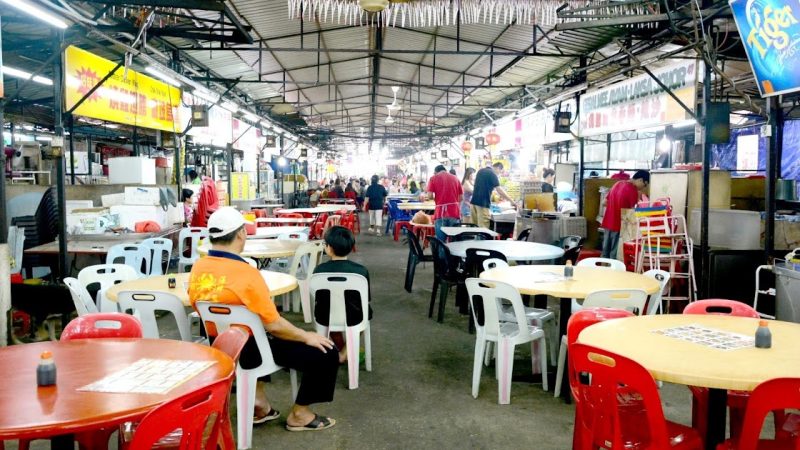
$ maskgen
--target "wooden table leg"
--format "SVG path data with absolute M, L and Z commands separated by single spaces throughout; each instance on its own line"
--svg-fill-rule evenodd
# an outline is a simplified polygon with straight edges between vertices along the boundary
M 727 390 L 723 389 L 709 389 L 708 393 L 707 424 L 707 429 L 705 439 L 705 448 L 708 450 L 715 450 L 718 444 L 724 442 L 725 438 L 727 416 L 726 418 L 727 406 Z
M 557 343 L 553 343 L 552 345 L 560 345 L 562 337 L 567 335 L 567 324 L 571 315 L 572 305 L 571 299 L 561 298 L 560 303 L 559 334 L 559 339 Z M 571 402 L 571 393 L 569 381 L 569 359 L 566 358 L 562 379 L 561 396 L 565 403 L 570 404 Z

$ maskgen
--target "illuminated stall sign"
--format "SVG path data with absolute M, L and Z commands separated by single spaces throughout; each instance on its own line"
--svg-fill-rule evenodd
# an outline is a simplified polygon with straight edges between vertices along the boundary
M 650 75 L 644 74 L 583 95 L 580 100 L 580 136 L 586 136 L 638 129 L 684 121 L 692 118 Z M 695 61 L 687 61 L 652 72 L 665 85 L 686 105 L 693 110 L 696 102 L 696 80 L 698 65 Z
M 730 4 L 737 26 L 760 91 L 762 96 L 772 96 L 800 90 L 800 17 L 800 4 L 796 1 L 770 0 L 731 0 Z
M 182 127 L 176 117 L 181 99 L 181 93 L 179 89 L 130 69 L 125 70 L 122 66 L 85 100 L 73 113 L 76 115 L 152 129 L 175 132 L 182 132 Z M 70 45 L 65 51 L 65 110 L 70 110 L 115 67 L 116 63 Z

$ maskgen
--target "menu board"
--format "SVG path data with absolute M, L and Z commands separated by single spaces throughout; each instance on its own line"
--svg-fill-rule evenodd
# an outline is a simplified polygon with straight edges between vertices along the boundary
M 164 394 L 190 379 L 212 365 L 213 361 L 175 360 L 149 359 L 145 358 L 137 361 L 127 367 L 90 384 L 77 389 L 81 391 L 115 393 Z
M 685 325 L 653 331 L 654 333 L 681 340 L 721 350 L 732 350 L 743 348 L 754 347 L 754 337 L 736 333 L 709 328 L 696 324 Z

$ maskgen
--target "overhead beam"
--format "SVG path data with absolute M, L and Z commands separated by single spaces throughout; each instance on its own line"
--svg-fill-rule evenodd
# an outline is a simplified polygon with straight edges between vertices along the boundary
M 218 48 L 217 47 L 182 47 L 181 49 L 185 51 L 199 50 L 208 51 L 256 51 L 254 52 L 266 51 L 280 53 L 321 53 L 319 52 L 362 54 L 360 53 L 386 55 L 384 54 L 431 55 L 472 56 L 479 56 L 542 57 L 563 58 L 572 59 L 580 57 L 582 55 L 572 54 L 532 53 L 521 51 L 487 51 L 423 50 L 397 49 L 361 49 L 333 48 L 327 49 L 323 48 L 303 47 L 226 47 Z
M 320 82 L 313 80 L 304 81 L 262 80 L 253 79 L 249 80 L 244 79 L 240 80 L 226 78 L 210 77 L 190 77 L 194 80 L 200 82 L 210 82 L 221 83 L 236 82 L 246 84 L 268 84 L 281 85 L 283 84 L 309 87 L 335 85 L 342 86 L 372 86 L 372 82 L 361 82 L 355 81 L 369 78 L 364 77 L 338 82 Z M 531 86 L 527 84 L 512 84 L 488 86 L 481 84 L 421 84 L 389 78 L 385 76 L 379 76 L 380 80 L 388 81 L 394 85 L 405 86 L 420 87 L 445 91 L 449 88 L 458 87 L 488 89 L 519 89 Z M 457 90 L 451 90 L 451 94 L 456 95 L 461 95 Z M 290 93 L 293 89 L 284 91 Z
M 374 122 L 377 116 L 377 92 L 380 81 L 380 67 L 381 59 L 379 53 L 373 53 L 372 66 L 371 95 L 371 113 L 372 121 L 370 125 L 370 138 L 374 140 L 375 124 Z M 380 52 L 383 48 L 383 27 L 374 27 L 374 49 Z

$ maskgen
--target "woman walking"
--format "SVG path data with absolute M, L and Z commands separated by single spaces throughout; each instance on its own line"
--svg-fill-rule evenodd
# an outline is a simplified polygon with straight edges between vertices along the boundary
M 381 235 L 383 208 L 384 203 L 387 193 L 386 188 L 378 183 L 379 179 L 378 175 L 373 175 L 371 179 L 371 183 L 366 192 L 366 204 L 365 209 L 369 210 L 369 224 L 370 222 L 369 233 L 375 231 L 378 237 Z

